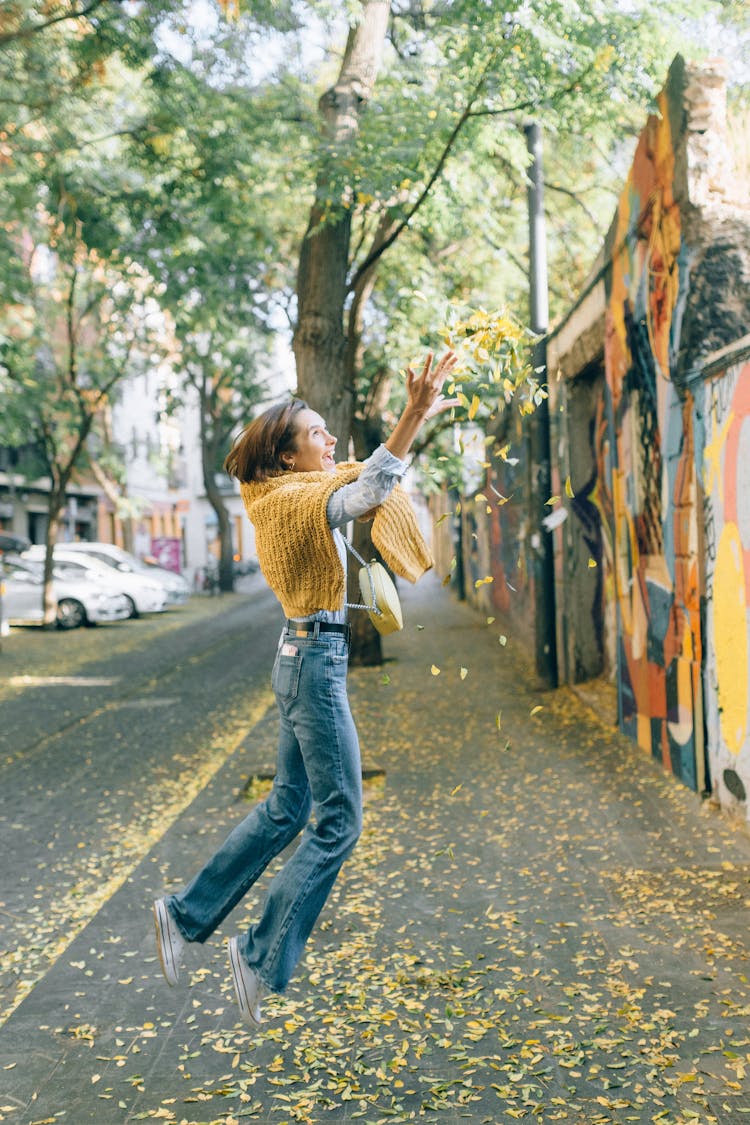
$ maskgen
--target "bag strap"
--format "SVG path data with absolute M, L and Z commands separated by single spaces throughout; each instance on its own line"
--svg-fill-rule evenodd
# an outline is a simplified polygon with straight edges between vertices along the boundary
M 345 608 L 352 609 L 361 609 L 381 615 L 382 613 L 377 604 L 375 587 L 370 566 L 357 551 L 345 536 L 342 536 L 347 549 L 367 572 L 372 601 L 370 605 L 358 603 L 345 602 Z

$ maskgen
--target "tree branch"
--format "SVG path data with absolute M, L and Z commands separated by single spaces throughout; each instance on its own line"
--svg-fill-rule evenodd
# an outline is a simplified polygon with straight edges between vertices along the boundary
M 77 332 L 75 324 L 75 293 L 77 278 L 77 272 L 74 265 L 66 302 L 66 321 L 69 352 L 68 357 L 67 372 L 71 386 L 75 388 L 77 379 L 77 361 L 76 354 Z
M 544 185 L 545 189 L 563 194 L 572 199 L 583 211 L 591 223 L 594 229 L 598 229 L 599 224 L 584 202 L 576 192 L 561 185 L 546 181 Z
M 427 432 L 423 432 L 421 437 L 413 444 L 410 452 L 410 456 L 415 457 L 425 450 L 438 434 L 445 432 L 453 427 L 456 422 L 447 414 L 441 417 Z
M 417 199 L 404 217 L 381 244 L 371 250 L 369 254 L 355 272 L 350 284 L 350 290 L 355 290 L 363 277 L 380 258 L 385 251 L 392 245 L 408 226 L 414 216 L 428 197 L 434 185 L 440 176 L 452 149 L 462 129 L 469 118 L 471 108 L 479 95 L 489 67 L 488 63 L 467 104 L 453 128 L 438 160 L 425 186 Z
M 23 25 L 15 31 L 0 34 L 0 48 L 12 42 L 28 38 L 52 26 L 65 21 L 84 17 L 105 4 L 113 2 L 110 0 L 92 0 L 89 4 L 82 8 L 61 14 L 44 21 L 37 23 Z
M 477 84 L 448 139 L 434 169 L 418 198 L 405 216 L 382 245 L 373 250 L 358 268 L 350 284 L 350 290 L 355 288 L 363 273 L 367 271 L 397 239 L 409 225 L 410 221 L 428 197 L 434 185 L 440 176 L 450 153 L 463 127 L 472 117 L 510 115 L 519 111 L 538 108 L 539 100 L 530 99 L 504 108 L 476 110 L 472 109 L 483 87 L 492 59 L 485 67 Z M 546 100 L 553 103 L 573 91 L 593 68 L 593 62 L 580 74 Z

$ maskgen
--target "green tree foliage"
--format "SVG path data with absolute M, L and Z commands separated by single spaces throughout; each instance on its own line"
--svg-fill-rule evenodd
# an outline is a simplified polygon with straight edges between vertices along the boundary
M 88 439 L 111 402 L 119 382 L 146 364 L 158 334 L 159 310 L 152 299 L 153 281 L 146 265 L 133 256 L 133 230 L 125 203 L 133 174 L 123 158 L 122 139 L 132 127 L 138 103 L 131 93 L 137 66 L 153 51 L 151 19 L 125 17 L 125 4 L 91 2 L 85 5 L 16 3 L 10 7 L 0 39 L 0 110 L 3 114 L 0 207 L 0 390 L 3 400 L 0 433 L 5 444 L 32 443 L 50 481 L 45 582 L 46 621 L 55 619 L 50 593 L 51 555 L 70 480 L 86 464 Z
M 137 355 L 147 301 L 159 301 L 162 334 L 187 391 L 202 403 L 204 481 L 221 520 L 222 496 L 211 492 L 222 444 L 264 394 L 270 336 L 296 329 L 299 387 L 338 429 L 342 447 L 351 434 L 359 456 L 367 455 L 400 402 L 399 369 L 426 346 L 434 346 L 452 307 L 510 308 L 526 319 L 527 258 L 525 121 L 534 116 L 544 127 L 553 315 L 577 293 L 607 226 L 633 138 L 676 48 L 693 51 L 709 17 L 742 24 L 747 8 L 698 0 L 620 5 L 543 0 L 417 2 L 413 0 L 352 0 L 344 5 L 283 0 L 214 6 L 173 0 L 124 3 L 117 0 L 15 0 L 4 6 L 0 42 L 0 291 L 6 390 L 13 380 L 13 410 L 3 411 L 5 441 L 34 394 L 54 396 L 45 406 L 49 419 L 60 404 L 59 434 L 81 408 L 61 408 L 55 383 L 40 378 L 56 347 L 58 370 L 71 370 L 64 344 L 66 300 L 86 327 L 77 335 L 79 390 L 112 398 L 106 380 L 124 357 Z M 110 293 L 123 294 L 114 346 L 100 303 L 87 308 L 96 278 L 106 275 Z M 60 290 L 30 264 L 32 248 L 37 260 L 55 261 Z

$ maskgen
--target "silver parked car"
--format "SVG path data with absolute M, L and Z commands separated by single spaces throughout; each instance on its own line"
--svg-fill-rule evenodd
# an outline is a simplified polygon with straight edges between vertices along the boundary
M 167 594 L 168 606 L 182 605 L 187 601 L 191 593 L 190 585 L 183 576 L 160 566 L 154 562 L 143 560 L 115 545 L 101 542 L 78 541 L 59 545 L 69 552 L 81 553 L 100 560 L 120 573 L 133 573 L 145 576 L 163 586 Z
M 55 565 L 64 564 L 70 568 L 92 572 L 101 584 L 107 584 L 112 590 L 124 595 L 129 602 L 130 616 L 135 617 L 143 613 L 160 612 L 167 608 L 167 597 L 163 587 L 153 580 L 140 574 L 119 572 L 108 566 L 100 560 L 80 552 L 72 551 L 62 545 L 54 547 L 53 557 Z M 40 561 L 44 559 L 45 548 L 41 546 L 33 546 L 21 556 L 26 559 Z
M 130 608 L 125 597 L 93 579 L 68 572 L 62 567 L 54 567 L 52 589 L 57 608 L 57 626 L 62 629 L 72 629 L 80 626 L 123 620 L 129 616 Z M 5 557 L 3 561 L 4 579 L 3 620 L 10 625 L 35 624 L 43 622 L 43 568 L 41 564 Z

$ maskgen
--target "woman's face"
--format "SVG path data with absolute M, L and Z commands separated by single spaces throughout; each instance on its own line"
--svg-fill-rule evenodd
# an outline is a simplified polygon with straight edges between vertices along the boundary
M 297 424 L 295 434 L 295 448 L 282 454 L 281 458 L 287 467 L 299 472 L 335 471 L 334 451 L 337 439 L 328 433 L 325 423 L 317 413 L 310 409 L 303 409 L 297 416 Z

